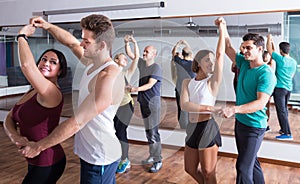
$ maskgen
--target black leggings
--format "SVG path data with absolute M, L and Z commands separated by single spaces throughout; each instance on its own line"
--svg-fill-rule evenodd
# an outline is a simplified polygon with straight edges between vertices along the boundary
M 134 108 L 132 101 L 127 104 L 119 107 L 117 111 L 116 115 L 114 118 L 114 125 L 116 132 L 116 136 L 117 136 L 119 140 L 121 145 L 122 153 L 121 159 L 124 160 L 127 158 L 128 158 L 128 154 L 129 148 L 127 134 L 127 129 L 133 114 Z
M 23 181 L 22 184 L 55 184 L 57 181 L 62 175 L 64 171 L 66 163 L 66 159 L 65 156 L 62 160 L 55 164 L 50 166 L 45 166 L 45 167 L 30 165 L 28 163 L 28 172 Z

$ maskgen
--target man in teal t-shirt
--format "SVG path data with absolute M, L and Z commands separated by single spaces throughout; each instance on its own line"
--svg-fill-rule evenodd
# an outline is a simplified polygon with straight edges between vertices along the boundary
M 240 54 L 236 54 L 236 65 L 240 70 L 239 76 L 242 75 L 239 79 L 242 82 L 238 82 L 237 88 L 236 103 L 237 106 L 249 103 L 258 99 L 257 93 L 260 92 L 265 93 L 271 96 L 276 83 L 276 78 L 272 70 L 269 66 L 265 64 L 252 68 L 251 69 L 250 62 L 246 60 L 244 56 Z M 238 113 L 236 115 L 236 119 L 246 125 L 250 127 L 261 128 L 267 128 L 267 122 L 268 118 L 266 112 L 266 107 L 251 113 L 242 113 L 244 114 Z
M 236 170 L 237 174 L 236 181 L 237 184 L 246 183 L 264 183 L 264 176 L 259 162 L 257 158 L 257 153 L 260 147 L 266 130 L 267 124 L 266 105 L 273 91 L 276 84 L 276 77 L 271 68 L 264 63 L 262 56 L 264 49 L 264 38 L 258 34 L 250 33 L 243 36 L 243 40 L 241 48 L 243 55 L 238 53 L 233 47 L 230 42 L 230 40 L 227 30 L 226 41 L 226 54 L 230 59 L 240 70 L 237 86 L 236 99 L 236 106 L 227 107 L 221 110 L 220 114 L 227 118 L 236 115 L 235 128 L 235 137 L 238 154 L 236 166 Z
M 290 46 L 289 42 L 281 42 L 279 45 L 280 50 L 280 54 L 275 51 L 274 43 L 272 39 L 272 35 L 269 33 L 267 43 L 267 49 L 269 53 L 273 59 L 276 63 L 276 67 L 275 74 L 277 78 L 277 83 L 275 88 L 273 94 L 277 115 L 278 120 L 280 125 L 280 129 L 279 133 L 282 135 L 276 136 L 277 139 L 282 140 L 292 140 L 293 138 L 291 134 L 288 117 L 288 108 L 287 106 L 293 86 L 292 80 L 296 71 L 297 63 L 294 59 L 289 56 Z

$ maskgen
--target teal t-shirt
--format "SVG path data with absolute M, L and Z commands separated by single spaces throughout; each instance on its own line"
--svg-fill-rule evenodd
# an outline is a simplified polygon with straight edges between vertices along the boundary
M 283 88 L 289 91 L 292 91 L 293 88 L 293 84 L 292 80 L 294 75 L 296 71 L 297 63 L 292 57 L 286 56 L 285 57 L 280 54 L 273 52 L 272 55 L 273 60 L 276 62 L 276 67 L 275 74 L 277 78 L 277 82 L 276 87 L 279 88 Z
M 255 100 L 257 100 L 257 92 L 262 92 L 270 95 L 272 94 L 276 84 L 276 77 L 274 73 L 270 67 L 266 63 L 260 66 L 255 68 L 250 68 L 250 62 L 244 59 L 244 56 L 238 53 L 236 56 L 236 60 L 237 66 L 240 70 L 238 78 L 236 101 L 236 105 L 241 105 L 246 104 Z M 267 123 L 266 106 L 263 110 L 259 110 L 255 112 L 246 114 L 236 114 L 236 119 L 242 123 L 250 127 L 261 128 L 267 128 Z

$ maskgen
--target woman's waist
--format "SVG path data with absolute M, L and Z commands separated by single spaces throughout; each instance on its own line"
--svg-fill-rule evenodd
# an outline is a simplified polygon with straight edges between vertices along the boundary
M 196 123 L 206 121 L 212 118 L 212 114 L 208 112 L 207 114 L 203 114 L 202 112 L 202 114 L 196 113 L 189 113 L 189 121 L 192 123 Z
M 42 151 L 38 156 L 37 156 L 33 158 L 27 158 L 28 163 L 32 165 L 41 166 L 49 166 L 54 164 L 60 161 L 65 157 L 65 154 L 63 149 L 61 145 L 59 144 Z

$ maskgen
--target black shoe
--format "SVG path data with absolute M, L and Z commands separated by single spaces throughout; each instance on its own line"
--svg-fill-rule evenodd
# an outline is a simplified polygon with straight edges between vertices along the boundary
M 149 157 L 145 160 L 142 160 L 142 164 L 144 164 L 142 165 L 151 164 L 155 162 L 153 157 L 149 156 L 151 157 Z
M 266 131 L 266 132 L 270 132 L 271 130 L 269 126 L 267 126 Z
M 149 171 L 151 173 L 155 173 L 159 171 L 162 167 L 162 161 L 157 161 L 159 162 L 154 162 L 152 166 Z

